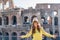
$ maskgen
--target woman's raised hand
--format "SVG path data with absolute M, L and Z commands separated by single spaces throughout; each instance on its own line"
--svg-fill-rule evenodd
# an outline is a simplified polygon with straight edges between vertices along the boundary
M 53 38 L 55 38 L 59 35 L 53 35 Z

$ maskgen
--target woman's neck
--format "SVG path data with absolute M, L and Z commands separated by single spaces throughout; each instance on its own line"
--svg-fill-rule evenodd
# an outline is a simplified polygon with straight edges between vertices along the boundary
M 37 29 L 37 27 L 34 28 Z

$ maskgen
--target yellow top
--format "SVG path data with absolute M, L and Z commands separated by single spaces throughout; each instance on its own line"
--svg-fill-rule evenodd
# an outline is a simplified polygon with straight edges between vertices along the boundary
M 42 40 L 42 35 L 44 35 L 48 37 L 52 37 L 54 36 L 44 31 L 43 27 L 41 27 L 40 30 L 40 31 L 39 33 L 36 28 L 35 31 L 36 31 L 33 35 L 33 39 L 31 40 Z M 21 38 L 26 38 L 31 36 L 32 34 L 32 29 L 25 35 L 21 36 Z

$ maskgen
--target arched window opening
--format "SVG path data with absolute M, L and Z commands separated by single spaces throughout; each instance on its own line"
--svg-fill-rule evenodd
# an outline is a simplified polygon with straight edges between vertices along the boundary
M 11 24 L 16 25 L 17 24 L 17 20 L 16 16 L 14 16 L 13 15 L 12 20 L 13 23 Z
M 58 24 L 58 17 L 55 17 L 54 20 L 54 25 L 57 26 Z
M 6 25 L 10 24 L 9 23 L 9 19 L 6 15 L 4 21 L 5 26 Z
M 2 40 L 2 33 L 0 31 L 0 40 Z
M 4 36 L 4 40 L 9 40 L 9 33 L 5 32 Z
M 12 34 L 12 40 L 17 40 L 17 34 L 18 33 L 14 32 Z
M 22 31 L 20 35 L 27 35 L 23 32 Z M 21 40 L 28 40 L 25 38 L 21 38 Z
M 24 24 L 29 24 L 29 21 L 28 16 L 25 16 L 24 19 Z
M 31 17 L 31 23 L 35 17 L 36 17 L 38 16 L 34 15 Z

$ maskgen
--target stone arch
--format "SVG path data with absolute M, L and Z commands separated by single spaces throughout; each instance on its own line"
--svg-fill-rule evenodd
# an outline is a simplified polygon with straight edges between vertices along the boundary
M 2 33 L 0 31 L 0 40 L 2 40 Z
M 24 24 L 27 23 L 28 23 L 29 19 L 28 21 L 28 16 L 24 16 Z
M 1 31 L 0 33 L 0 37 L 2 35 Z
M 57 34 L 59 34 L 58 30 L 55 30 L 55 34 L 59 35 Z
M 54 31 L 50 30 L 50 34 L 53 34 L 53 32 Z
M 34 15 L 31 17 L 31 22 L 34 20 L 32 19 L 38 16 Z
M 17 34 L 18 33 L 14 32 L 12 34 L 12 40 L 17 40 Z
M 21 32 L 20 35 L 25 35 L 26 33 L 25 32 Z
M 26 33 L 25 32 L 21 32 L 20 35 L 26 35 Z M 21 38 L 21 40 L 26 40 L 26 38 Z
M 12 24 L 15 25 L 17 24 L 17 18 L 14 14 L 14 16 L 12 16 Z
M 9 33 L 7 32 L 4 33 L 6 34 L 4 35 L 9 36 Z
M 58 17 L 54 17 L 54 25 L 58 25 Z
M 9 19 L 8 16 L 5 16 L 4 23 L 6 25 L 10 24 L 9 23 Z
M 9 33 L 7 32 L 5 32 L 4 37 L 5 35 L 4 40 L 9 40 Z

